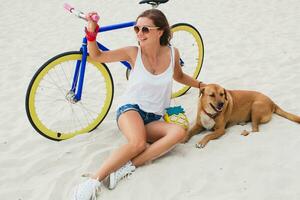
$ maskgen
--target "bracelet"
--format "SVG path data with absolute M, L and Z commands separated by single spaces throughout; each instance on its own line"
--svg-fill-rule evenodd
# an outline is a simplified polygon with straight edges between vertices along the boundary
M 198 83 L 198 88 L 200 88 L 202 82 L 200 80 Z
M 86 27 L 85 28 L 86 37 L 89 42 L 91 42 L 95 41 L 99 30 L 99 26 L 97 25 L 94 32 L 92 32 L 88 31 Z

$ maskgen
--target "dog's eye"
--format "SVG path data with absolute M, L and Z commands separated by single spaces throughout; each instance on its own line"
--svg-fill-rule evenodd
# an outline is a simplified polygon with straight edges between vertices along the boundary
M 220 93 L 221 98 L 224 94 L 225 93 Z
M 212 97 L 215 97 L 215 94 L 211 94 L 208 96 Z

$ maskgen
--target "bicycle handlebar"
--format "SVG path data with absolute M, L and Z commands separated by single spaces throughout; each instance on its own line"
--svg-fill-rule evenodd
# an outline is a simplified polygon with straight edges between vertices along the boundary
M 69 12 L 73 14 L 79 18 L 87 21 L 86 16 L 84 13 L 76 9 L 69 4 L 65 3 L 64 6 L 65 9 L 69 11 Z M 99 16 L 95 14 L 96 15 L 92 15 L 91 17 L 93 21 L 98 22 L 99 18 Z

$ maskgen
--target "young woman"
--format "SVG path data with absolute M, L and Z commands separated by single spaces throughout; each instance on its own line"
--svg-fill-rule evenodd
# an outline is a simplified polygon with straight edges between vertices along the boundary
M 182 72 L 179 62 L 180 55 L 177 49 L 169 45 L 171 34 L 169 25 L 165 16 L 160 10 L 154 9 L 150 9 L 145 11 L 137 17 L 136 24 L 134 27 L 139 46 L 131 46 L 109 51 L 102 52 L 98 48 L 95 40 L 99 27 L 91 18 L 95 13 L 88 13 L 88 26 L 86 30 L 86 36 L 88 40 L 88 48 L 91 58 L 96 61 L 104 63 L 122 61 L 128 61 L 132 67 L 127 89 L 122 97 L 121 102 L 117 111 L 117 123 L 119 128 L 128 142 L 114 152 L 102 165 L 92 178 L 79 185 L 75 193 L 75 199 L 86 200 L 96 196 L 96 192 L 99 188 L 103 180 L 108 176 L 109 188 L 114 189 L 118 181 L 135 170 L 135 168 L 164 154 L 185 138 L 186 132 L 181 126 L 163 121 L 162 116 L 166 108 L 170 106 L 172 83 L 173 79 L 183 84 L 194 87 L 200 87 L 201 83 Z

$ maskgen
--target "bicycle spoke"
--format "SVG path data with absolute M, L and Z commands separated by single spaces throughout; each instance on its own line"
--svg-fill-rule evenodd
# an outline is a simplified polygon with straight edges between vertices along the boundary
M 69 88 L 71 88 L 71 79 L 67 77 L 67 74 L 66 74 L 64 69 L 63 68 L 61 64 L 59 65 L 61 69 L 63 72 L 64 76 L 67 81 Z M 69 68 L 71 68 L 70 66 Z

